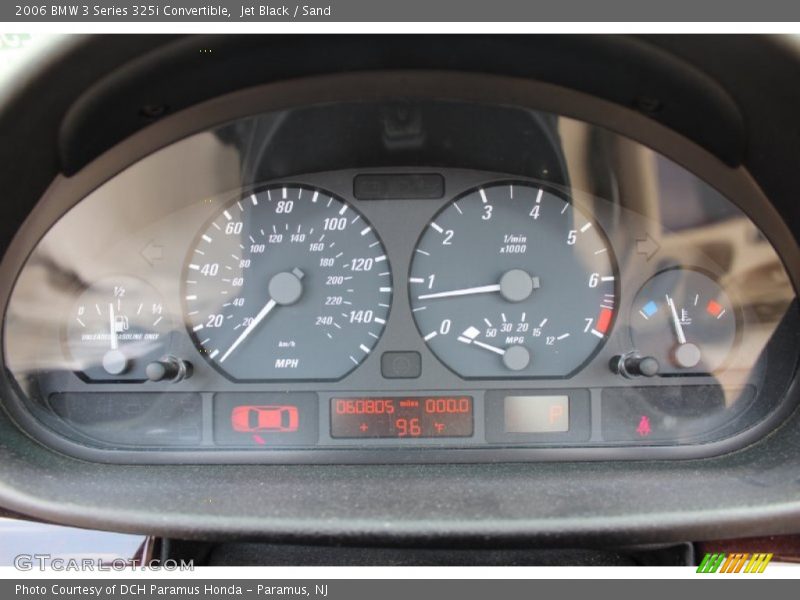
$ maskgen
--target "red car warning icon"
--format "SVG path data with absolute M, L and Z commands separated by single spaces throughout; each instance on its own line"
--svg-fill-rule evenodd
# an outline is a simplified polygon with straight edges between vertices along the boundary
M 294 432 L 298 430 L 299 422 L 299 414 L 297 406 L 283 405 L 269 405 L 263 406 L 246 405 L 235 407 L 231 414 L 231 424 L 234 431 L 250 433 L 267 432 Z

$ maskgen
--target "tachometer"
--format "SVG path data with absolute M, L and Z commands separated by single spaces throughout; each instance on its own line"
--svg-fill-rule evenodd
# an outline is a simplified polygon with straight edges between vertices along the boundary
M 383 245 L 369 223 L 351 205 L 325 191 L 293 185 L 265 189 L 237 200 L 221 211 L 202 233 L 190 253 L 184 279 L 186 315 L 191 333 L 207 360 L 235 380 L 334 380 L 343 377 L 367 357 L 382 333 L 390 308 L 392 295 L 391 272 Z
M 409 290 L 412 310 L 421 335 L 440 360 L 462 377 L 564 377 L 578 369 L 592 356 L 606 338 L 612 324 L 616 294 L 615 265 L 609 244 L 596 225 L 576 208 L 556 194 L 531 184 L 493 184 L 465 194 L 451 202 L 431 221 L 418 242 L 410 269 Z

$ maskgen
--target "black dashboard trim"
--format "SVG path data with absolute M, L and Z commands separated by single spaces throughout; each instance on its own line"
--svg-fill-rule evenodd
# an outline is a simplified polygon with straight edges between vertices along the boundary
M 60 159 L 65 174 L 72 175 L 115 144 L 162 117 L 239 89 L 273 83 L 286 78 L 328 76 L 332 71 L 353 72 L 428 70 L 470 73 L 492 73 L 503 76 L 550 83 L 634 109 L 651 120 L 680 132 L 731 166 L 740 165 L 746 150 L 745 119 L 728 92 L 707 74 L 642 38 L 605 35 L 530 36 L 516 35 L 497 36 L 475 35 L 437 36 L 408 34 L 387 36 L 318 35 L 311 37 L 287 35 L 251 36 L 191 36 L 156 44 L 146 53 L 120 67 L 84 91 L 64 114 L 59 137 Z M 210 53 L 197 60 L 199 48 L 214 48 Z

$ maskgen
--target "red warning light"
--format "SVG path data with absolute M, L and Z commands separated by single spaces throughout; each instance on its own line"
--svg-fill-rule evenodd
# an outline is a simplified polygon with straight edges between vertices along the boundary
M 231 426 L 234 431 L 255 433 L 260 432 L 294 432 L 298 430 L 299 424 L 299 414 L 297 406 L 275 405 L 265 406 L 235 406 L 231 414 Z
M 649 418 L 645 415 L 642 415 L 640 419 L 639 424 L 636 430 L 637 434 L 641 437 L 645 437 L 649 436 L 652 431 Z

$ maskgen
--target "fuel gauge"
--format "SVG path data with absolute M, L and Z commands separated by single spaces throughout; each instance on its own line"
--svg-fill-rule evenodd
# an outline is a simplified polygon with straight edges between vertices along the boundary
M 78 298 L 66 330 L 68 348 L 73 364 L 73 369 L 84 377 L 94 381 L 143 381 L 147 379 L 147 365 L 162 358 L 168 350 L 172 324 L 158 293 L 149 285 L 138 279 L 130 277 L 116 277 L 98 280 Z
M 682 268 L 673 268 L 657 274 L 642 287 L 635 297 L 630 321 L 632 340 L 636 356 L 654 358 L 658 363 L 658 371 L 660 375 L 702 374 L 714 372 L 724 364 L 735 343 L 737 330 L 737 319 L 731 300 L 723 288 L 714 279 L 697 270 Z

